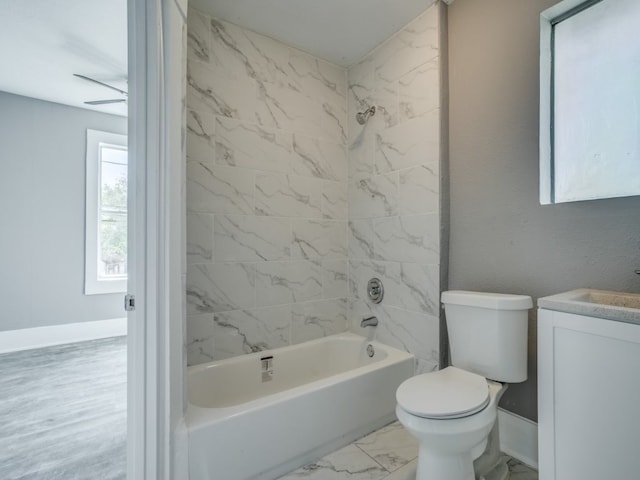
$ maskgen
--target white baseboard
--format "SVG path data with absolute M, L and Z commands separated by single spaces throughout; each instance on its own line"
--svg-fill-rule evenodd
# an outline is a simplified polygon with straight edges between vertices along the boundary
M 529 466 L 537 470 L 538 468 L 538 432 L 537 423 L 525 418 L 499 408 L 498 413 L 499 431 L 500 437 L 501 451 Z
M 32 349 L 111 337 L 127 335 L 127 318 L 122 318 L 58 325 L 4 331 L 0 331 L 0 353 L 5 353 Z

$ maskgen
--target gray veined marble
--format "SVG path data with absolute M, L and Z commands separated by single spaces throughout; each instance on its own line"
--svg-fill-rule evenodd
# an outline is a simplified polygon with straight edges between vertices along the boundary
M 255 203 L 254 197 L 255 181 L 255 174 L 249 171 L 194 161 L 187 161 L 187 204 L 191 212 L 198 212 L 232 214 L 253 214 Z
M 348 296 L 348 270 L 349 272 L 348 261 L 345 259 L 339 259 L 335 260 L 322 260 L 323 280 L 323 296 L 325 299 L 334 298 L 342 298 Z
M 189 315 L 186 317 L 187 329 L 186 345 L 187 365 L 193 365 L 209 362 L 215 360 L 214 331 L 214 314 L 201 314 L 199 315 Z
M 439 253 L 440 229 L 438 214 L 428 214 L 426 215 L 419 215 L 374 219 L 373 223 L 375 235 L 375 252 L 378 259 L 388 261 L 409 262 L 425 264 L 439 264 L 440 258 Z
M 215 157 L 218 164 L 258 170 L 287 173 L 290 169 L 292 154 L 292 134 L 276 130 L 266 129 L 257 125 L 244 123 L 229 118 L 217 117 L 216 122 L 216 128 Z
M 343 145 L 301 135 L 295 134 L 293 138 L 293 149 L 294 155 L 291 167 L 293 173 L 305 176 L 311 176 L 328 180 L 341 181 L 347 177 L 347 159 L 345 147 Z
M 291 253 L 291 224 L 290 219 L 270 217 L 241 216 L 216 215 L 214 220 L 215 262 L 281 260 L 290 258 Z
M 339 103 L 324 102 L 321 107 L 320 119 L 321 121 L 321 132 L 323 137 L 329 139 L 337 139 L 342 145 L 346 144 L 348 133 L 347 121 L 346 117 L 347 113 L 346 106 L 343 101 L 337 102 Z
M 192 61 L 187 61 L 187 103 L 191 109 L 196 109 L 199 111 L 205 111 L 212 114 L 234 118 L 241 118 L 241 112 L 248 114 L 247 109 L 248 109 L 247 102 L 240 103 L 247 108 L 242 108 L 233 104 L 229 99 L 235 99 L 233 96 L 233 84 L 232 80 L 224 77 L 217 82 L 213 80 L 214 75 L 213 70 L 203 63 Z
M 423 116 L 439 107 L 440 73 L 439 57 L 436 57 L 399 78 L 399 108 L 400 122 Z
M 369 75 L 355 81 L 351 80 L 348 86 L 348 111 L 354 113 L 359 111 L 363 111 L 373 105 L 372 95 L 373 85 L 373 76 Z M 350 126 L 351 127 L 351 118 L 349 118 Z M 350 127 L 350 132 L 355 129 Z M 354 121 L 354 127 L 358 124 Z
M 439 163 L 440 149 L 440 110 L 434 110 L 421 117 L 404 122 L 394 127 L 377 132 L 375 147 L 375 168 L 377 173 L 384 173 L 430 163 Z
M 362 318 L 373 315 L 378 317 L 379 323 L 375 330 L 375 336 L 376 340 L 404 351 L 410 352 L 431 364 L 438 364 L 439 338 L 439 317 L 429 315 L 392 306 L 378 305 L 372 305 L 367 301 L 350 297 L 350 307 L 349 312 L 352 331 L 361 331 L 360 322 Z
M 316 480 L 415 480 L 418 449 L 418 443 L 397 421 L 340 449 L 312 463 L 283 476 L 279 480 L 309 479 Z M 511 480 L 538 480 L 538 473 L 514 459 L 507 457 Z
M 214 233 L 213 228 L 213 215 L 187 212 L 186 229 L 186 239 L 187 237 L 186 250 L 187 260 L 188 264 L 212 262 L 213 258 Z
M 322 216 L 321 208 L 322 194 L 322 180 L 291 175 L 264 173 L 258 173 L 256 177 L 255 199 L 256 205 L 255 214 L 261 215 L 295 217 L 318 218 Z
M 350 259 L 371 259 L 375 258 L 375 236 L 373 228 L 373 220 L 365 218 L 363 219 L 354 219 L 348 222 L 348 254 Z
M 288 76 L 288 67 L 289 53 L 288 49 L 283 49 L 277 41 L 248 30 L 212 17 L 210 21 L 211 47 L 210 63 L 214 67 L 225 72 L 232 78 L 248 77 L 260 85 L 267 83 L 284 83 Z
M 125 480 L 126 473 L 126 337 L 118 337 L 0 355 L 0 424 L 2 428 L 0 439 L 0 477 L 4 480 Z
M 336 102 L 344 101 L 346 93 L 346 84 L 345 79 L 346 73 L 344 69 L 332 64 L 321 60 L 308 54 L 292 49 L 289 61 L 290 73 L 291 71 L 290 79 L 297 85 L 299 90 L 308 92 L 325 100 Z
M 375 132 L 367 126 L 354 135 L 349 144 L 348 157 L 349 170 L 348 177 L 351 180 L 358 180 L 363 178 L 367 178 L 374 175 L 374 152 Z
M 364 218 L 385 217 L 397 215 L 398 211 L 398 177 L 397 173 L 393 173 L 386 175 L 379 175 L 350 182 L 349 189 L 349 214 L 350 218 Z
M 439 319 L 440 318 L 389 306 L 380 309 L 381 326 L 379 325 L 376 338 L 383 343 L 390 345 L 402 350 L 413 353 L 419 358 L 433 362 L 438 362 L 439 340 Z
M 325 139 L 345 144 L 347 134 L 345 97 L 346 93 L 346 73 L 344 69 L 328 63 L 296 50 L 291 49 L 287 73 L 287 83 L 297 90 L 318 102 L 318 111 L 320 122 L 320 135 L 316 132 L 311 132 L 315 136 L 319 136 Z
M 188 34 L 187 53 L 188 57 L 207 62 L 211 59 L 209 57 L 210 45 L 210 31 L 208 17 L 200 13 L 193 9 L 188 9 Z
M 349 137 L 353 142 L 355 135 L 370 125 L 378 129 L 388 128 L 398 124 L 398 87 L 396 82 L 373 81 L 373 76 L 369 76 L 358 82 L 350 82 L 349 86 L 348 107 L 350 114 L 348 119 L 349 125 Z M 363 111 L 372 106 L 376 106 L 376 114 L 370 118 L 364 126 L 358 124 L 355 118 L 355 112 Z
M 256 301 L 258 306 L 266 306 L 282 304 L 288 304 L 313 300 L 318 300 L 322 298 L 323 288 L 322 268 L 319 260 L 309 261 L 267 262 L 256 264 Z
M 438 213 L 440 204 L 439 195 L 440 186 L 439 164 L 435 162 L 431 163 L 400 171 L 399 178 L 398 208 L 400 215 L 407 215 L 431 213 Z
M 290 342 L 291 309 L 289 305 L 278 306 L 258 309 L 223 312 L 215 315 L 215 337 L 214 344 L 218 343 L 215 359 L 218 359 L 287 346 Z
M 426 313 L 439 318 L 440 303 L 439 302 L 440 290 L 439 265 L 426 265 L 415 263 L 400 263 L 400 287 L 398 290 L 398 305 L 393 305 L 409 310 Z
M 354 442 L 357 446 L 375 460 L 389 472 L 395 471 L 417 457 L 418 453 L 418 446 L 416 441 L 403 427 L 400 423 L 395 422 Z
M 187 157 L 191 160 L 198 161 L 204 163 L 214 163 L 215 125 L 215 116 L 209 113 L 188 110 L 186 116 L 187 140 Z
M 291 340 L 292 344 L 295 344 L 343 332 L 347 329 L 347 302 L 346 298 L 337 298 L 339 299 L 324 300 L 316 302 L 311 302 L 299 303 L 292 306 Z
M 186 296 L 188 314 L 212 313 L 255 307 L 255 269 L 253 264 L 241 263 L 219 263 L 217 264 L 199 264 L 187 266 L 187 285 Z
M 367 285 L 370 278 L 378 278 L 382 281 L 385 291 L 385 304 L 396 300 L 397 293 L 400 280 L 400 264 L 393 262 L 380 262 L 368 260 L 349 260 L 350 269 L 349 282 L 349 294 L 351 298 L 363 300 L 368 300 Z
M 385 305 L 424 314 L 439 316 L 439 266 L 410 263 L 386 262 L 366 260 L 350 260 L 350 273 L 349 277 L 350 287 L 350 297 L 355 299 L 366 300 L 367 296 L 366 292 L 368 279 L 376 277 L 381 280 L 385 289 Z
M 191 9 L 189 17 L 187 76 L 188 127 L 187 208 L 189 214 L 187 292 L 187 349 L 190 364 L 247 353 L 259 349 L 275 347 L 299 338 L 311 338 L 346 329 L 346 314 L 340 310 L 331 322 L 325 313 L 347 297 L 347 270 L 348 164 L 345 146 L 347 129 L 346 104 L 346 71 L 267 37 Z M 280 317 L 269 312 L 282 309 Z
M 341 480 L 345 479 L 362 480 L 380 480 L 387 476 L 389 472 L 361 450 L 355 445 L 350 445 L 327 456 L 312 464 L 306 466 L 281 478 L 281 480 L 290 480 L 302 478 L 312 480 Z
M 318 220 L 294 219 L 292 222 L 292 258 L 305 258 L 309 259 L 318 258 L 328 259 L 341 258 L 345 258 L 347 254 L 347 243 L 345 223 L 336 221 Z
M 342 220 L 346 220 L 348 216 L 348 211 L 347 198 L 348 190 L 347 183 L 345 182 L 324 181 L 322 184 L 322 194 L 321 205 L 322 217 L 326 219 Z
M 439 8 L 429 8 L 426 12 L 418 17 L 389 40 L 376 50 L 372 64 L 376 79 L 388 82 L 396 80 L 404 74 L 412 70 L 419 65 L 439 55 Z

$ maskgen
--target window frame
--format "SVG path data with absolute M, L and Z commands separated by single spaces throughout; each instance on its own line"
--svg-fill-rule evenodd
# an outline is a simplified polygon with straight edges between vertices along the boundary
M 539 90 L 540 94 L 539 113 L 539 195 L 540 205 L 545 205 L 617 198 L 640 195 L 635 189 L 593 192 L 590 196 L 582 193 L 572 196 L 563 195 L 562 190 L 558 191 L 556 186 L 561 184 L 556 177 L 557 166 L 556 137 L 557 126 L 556 119 L 556 93 L 555 89 L 556 79 L 556 27 L 564 22 L 607 0 L 563 0 L 541 13 L 540 18 L 540 77 Z
M 128 149 L 127 135 L 113 133 L 96 130 L 87 129 L 86 136 L 86 180 L 85 187 L 86 191 L 85 208 L 85 280 L 84 291 L 85 295 L 123 293 L 127 291 L 127 274 L 111 279 L 106 279 L 98 277 L 99 223 L 101 210 L 100 205 L 101 177 L 101 164 L 100 149 L 101 145 L 111 145 L 118 148 Z

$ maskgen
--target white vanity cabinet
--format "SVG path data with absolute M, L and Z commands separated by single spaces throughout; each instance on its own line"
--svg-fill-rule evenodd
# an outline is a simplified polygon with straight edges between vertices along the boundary
M 635 323 L 633 311 L 628 316 L 629 322 L 546 309 L 554 304 L 540 299 L 538 313 L 538 345 L 539 479 L 544 480 L 581 480 L 640 479 L 640 325 Z

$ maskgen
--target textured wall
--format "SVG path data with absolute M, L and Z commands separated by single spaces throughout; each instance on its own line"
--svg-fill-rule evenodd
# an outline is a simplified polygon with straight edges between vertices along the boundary
M 125 317 L 122 308 L 122 294 L 84 295 L 85 190 L 86 128 L 122 134 L 127 134 L 127 119 L 105 114 L 0 92 L 0 160 L 2 167 L 0 178 L 0 202 L 4 207 L 0 213 L 0 221 L 3 233 L 0 237 L 0 249 L 2 261 L 0 271 L 0 299 L 3 309 L 0 319 L 0 331 Z
M 379 340 L 415 354 L 418 359 L 418 371 L 429 371 L 437 368 L 439 347 L 440 241 L 441 108 L 440 79 L 441 57 L 440 25 L 443 6 L 438 2 L 348 71 L 349 191 L 349 293 L 351 329 L 364 335 L 359 323 L 363 316 L 376 315 L 380 321 L 376 333 Z M 379 277 L 386 288 L 383 304 L 373 306 L 366 297 L 366 284 L 370 277 Z M 363 127 L 355 121 L 355 113 L 371 105 L 377 106 L 377 112 Z
M 187 117 L 187 331 L 188 364 L 194 364 L 304 341 L 347 330 L 347 238 L 346 71 L 268 38 L 192 10 L 188 14 Z
M 529 294 L 536 298 L 581 287 L 634 291 L 640 291 L 640 278 L 632 271 L 640 266 L 640 197 L 582 202 L 540 207 L 538 197 L 538 128 L 539 12 L 558 2 L 554 0 L 537 1 L 489 0 L 458 0 L 449 8 L 450 112 L 451 223 L 450 288 Z M 536 319 L 533 311 L 529 334 L 529 381 L 511 385 L 500 405 L 530 419 L 537 419 L 536 336 Z

